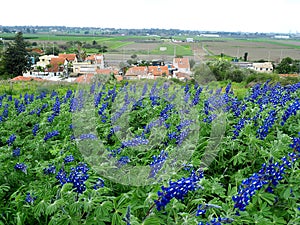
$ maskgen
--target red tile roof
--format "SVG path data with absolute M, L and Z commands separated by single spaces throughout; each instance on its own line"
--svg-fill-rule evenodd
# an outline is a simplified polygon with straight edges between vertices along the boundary
M 34 77 L 30 77 L 16 76 L 18 77 L 14 77 L 14 78 L 10 80 L 15 81 L 33 81 L 31 80 L 39 81 L 43 81 L 43 79 Z
M 94 74 L 88 74 L 86 75 L 82 75 L 75 79 L 74 82 L 81 83 L 90 83 L 92 80 L 94 76 Z
M 128 76 L 134 76 L 143 75 L 147 75 L 148 71 L 147 67 L 145 66 L 135 66 L 137 67 L 132 67 L 128 69 L 125 75 Z
M 189 59 L 187 58 L 174 58 L 174 62 L 177 64 L 178 68 L 186 68 L 190 69 Z
M 148 66 L 148 72 L 155 76 L 169 75 L 169 73 L 168 66 Z
M 181 78 L 186 78 L 187 80 L 191 80 L 192 79 L 189 74 L 180 72 L 178 72 L 177 71 L 176 76 L 178 79 Z
M 103 58 L 102 54 L 94 54 L 89 56 L 84 60 L 87 61 L 91 61 L 97 63 L 95 64 L 100 64 L 101 63 Z
M 51 58 L 50 65 L 52 66 L 47 70 L 50 72 L 62 72 L 64 68 L 63 67 L 65 60 L 65 58 L 61 58 L 60 57 L 56 58 Z
M 59 54 L 60 59 L 61 58 L 63 58 L 67 59 L 67 60 L 72 62 L 73 61 L 76 59 L 76 54 Z
M 112 72 L 114 75 L 118 74 L 118 70 L 108 69 L 96 69 L 96 73 L 99 74 L 110 75 Z
M 44 51 L 38 48 L 34 48 L 30 50 L 32 51 L 30 52 L 32 52 L 42 55 L 40 54 L 44 54 Z

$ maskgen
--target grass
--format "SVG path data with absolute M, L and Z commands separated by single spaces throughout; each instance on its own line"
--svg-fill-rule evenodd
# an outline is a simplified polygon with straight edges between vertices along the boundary
M 191 49 L 190 45 L 186 44 L 187 45 L 177 45 L 170 43 L 163 43 L 157 48 L 151 51 L 150 50 L 150 54 L 161 55 L 174 55 L 175 52 L 177 56 L 178 55 L 187 56 L 192 56 L 193 54 L 192 50 Z M 164 51 L 160 51 L 161 46 L 162 47 L 166 47 L 166 50 Z

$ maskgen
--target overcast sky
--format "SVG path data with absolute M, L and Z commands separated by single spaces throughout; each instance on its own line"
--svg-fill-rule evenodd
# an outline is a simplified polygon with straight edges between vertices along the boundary
M 0 25 L 10 25 L 59 26 L 93 27 L 110 28 L 156 28 L 173 29 L 211 31 L 231 31 L 254 32 L 280 32 L 284 33 L 295 32 L 300 32 L 300 0 L 194 0 L 84 0 L 77 1 L 61 0 L 52 0 L 48 1 L 34 0 L 18 1 L 6 0 L 1 3 Z

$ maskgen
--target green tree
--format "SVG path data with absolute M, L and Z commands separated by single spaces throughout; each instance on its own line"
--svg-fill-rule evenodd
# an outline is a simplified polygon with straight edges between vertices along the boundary
M 9 44 L 9 45 L 5 52 L 4 51 L 3 60 L 4 68 L 5 72 L 11 75 L 11 77 L 15 77 L 16 76 L 21 75 L 25 72 L 30 69 L 31 63 L 28 52 L 27 53 L 26 47 L 26 43 L 24 40 L 22 32 L 18 32 L 15 37 L 13 43 Z
M 224 60 L 221 60 L 217 61 L 209 62 L 208 65 L 211 71 L 215 77 L 217 81 L 220 81 L 225 80 L 227 75 L 225 74 L 232 68 L 232 64 L 231 66 L 230 62 Z
M 287 74 L 295 72 L 294 70 L 296 69 L 295 64 L 293 59 L 289 57 L 285 57 L 287 58 L 283 58 L 276 68 L 276 71 L 280 74 Z
M 245 52 L 244 55 L 244 61 L 247 61 L 248 59 L 248 52 Z
M 190 68 L 193 68 L 194 67 L 196 63 L 194 59 L 191 59 L 189 60 Z

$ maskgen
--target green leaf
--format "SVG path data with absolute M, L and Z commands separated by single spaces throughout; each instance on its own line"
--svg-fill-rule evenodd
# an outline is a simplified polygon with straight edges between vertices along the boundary
M 289 187 L 285 189 L 283 193 L 283 198 L 287 200 L 288 200 L 291 194 L 291 188 Z
M 261 199 L 262 199 L 268 203 L 269 205 L 273 205 L 274 204 L 275 196 L 274 194 L 268 193 L 264 193 L 260 195 Z
M 120 225 L 122 223 L 122 219 L 120 215 L 116 212 L 115 212 L 112 217 L 112 225 Z
M 47 207 L 47 203 L 43 200 L 41 201 L 36 205 L 34 209 L 34 213 L 36 218 L 40 217 L 43 213 L 45 213 Z
M 156 217 L 149 217 L 141 224 L 144 225 L 158 225 L 163 224 L 161 220 L 162 219 L 160 219 Z

